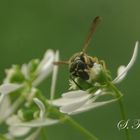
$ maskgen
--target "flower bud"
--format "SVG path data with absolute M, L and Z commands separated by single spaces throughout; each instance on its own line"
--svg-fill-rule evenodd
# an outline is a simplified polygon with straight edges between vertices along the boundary
M 6 77 L 4 81 L 4 82 L 11 83 L 21 83 L 25 80 L 24 76 L 21 71 L 19 66 L 17 65 L 13 65 L 11 69 L 10 67 L 10 69 L 6 70 Z

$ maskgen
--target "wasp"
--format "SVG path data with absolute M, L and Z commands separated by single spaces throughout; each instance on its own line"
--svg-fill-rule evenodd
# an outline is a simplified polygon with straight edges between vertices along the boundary
M 69 70 L 71 78 L 72 77 L 78 77 L 82 79 L 83 80 L 88 80 L 90 77 L 90 71 L 96 62 L 96 64 L 99 63 L 101 63 L 105 68 L 105 65 L 103 61 L 99 61 L 98 58 L 89 56 L 90 55 L 87 55 L 86 51 L 88 46 L 91 41 L 92 36 L 96 29 L 97 24 L 101 21 L 101 17 L 99 16 L 97 16 L 92 22 L 91 27 L 87 36 L 84 43 L 82 51 L 75 54 L 67 61 L 63 61 L 55 62 L 53 63 L 58 65 L 61 64 L 65 64 L 69 65 Z

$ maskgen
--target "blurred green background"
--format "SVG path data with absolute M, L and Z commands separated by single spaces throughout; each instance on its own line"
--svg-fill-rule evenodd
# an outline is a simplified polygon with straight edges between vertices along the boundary
M 127 64 L 131 57 L 136 39 L 140 40 L 140 0 L 64 0 L 1 0 L 0 3 L 0 80 L 4 79 L 4 72 L 5 68 L 9 68 L 12 64 L 21 64 L 28 61 L 33 58 L 41 58 L 46 50 L 46 49 L 51 48 L 55 50 L 60 49 L 61 60 L 66 60 L 74 53 L 81 50 L 83 43 L 89 29 L 90 24 L 94 17 L 98 15 L 102 17 L 102 21 L 99 25 L 88 49 L 89 54 L 105 60 L 114 78 L 116 75 L 117 67 L 122 64 Z M 73 117 L 77 121 L 94 134 L 101 140 L 125 140 L 123 131 L 119 131 L 116 126 L 118 121 L 121 120 L 119 107 L 117 103 L 114 103 Z M 127 118 L 132 120 L 135 119 L 140 119 L 140 88 L 139 84 L 140 80 L 140 66 L 139 62 L 140 56 L 139 56 L 135 65 L 126 78 L 122 83 L 118 85 L 119 89 L 123 92 L 125 109 L 127 113 Z M 76 139 L 87 140 L 78 131 L 69 126 L 63 125 L 54 125 L 56 126 L 47 127 L 46 131 L 49 140 L 78 140 Z M 59 77 L 60 82 L 57 85 L 56 97 L 58 97 L 68 89 L 68 81 L 69 75 L 67 66 L 60 66 Z M 130 129 L 132 140 L 140 140 L 140 128 L 136 130 Z M 45 81 L 44 85 L 40 87 L 45 93 L 49 93 L 50 79 Z

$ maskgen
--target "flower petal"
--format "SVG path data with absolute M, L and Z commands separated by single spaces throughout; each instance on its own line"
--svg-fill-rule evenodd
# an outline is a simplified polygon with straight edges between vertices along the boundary
M 56 124 L 60 122 L 61 121 L 54 119 L 47 118 L 40 120 L 40 119 L 27 122 L 22 122 L 18 123 L 18 122 L 12 125 L 15 125 L 13 126 L 27 127 L 35 127 L 48 126 Z
M 30 128 L 29 127 L 25 127 L 15 126 L 12 124 L 19 123 L 22 121 L 20 120 L 19 119 L 17 115 L 14 115 L 10 117 L 6 120 L 7 125 L 9 125 L 9 131 L 10 135 L 18 137 L 26 135 L 30 130 Z
M 6 123 L 7 125 L 11 125 L 15 123 L 20 122 L 20 120 L 17 115 L 14 115 L 10 116 L 8 119 L 7 117 Z
M 95 95 L 93 96 L 99 96 L 104 93 L 103 92 L 101 89 L 98 89 L 95 93 L 91 93 Z
M 86 93 L 88 92 L 81 90 L 74 90 L 76 91 L 72 91 L 65 93 L 63 93 L 62 96 L 64 98 L 77 98 L 82 97 L 88 94 Z
M 9 128 L 9 132 L 12 136 L 16 137 L 20 137 L 25 135 L 29 133 L 30 129 L 29 127 L 20 127 L 14 126 L 10 126 Z
M 17 98 L 17 101 L 16 99 L 14 103 L 13 101 L 13 105 L 12 103 L 7 110 L 6 109 L 4 116 L 5 114 L 5 120 L 10 116 L 18 109 L 19 105 L 21 105 L 22 101 L 23 103 L 23 98 L 21 99 L 22 98 Z
M 6 95 L 10 93 L 15 91 L 23 86 L 22 84 L 15 84 L 5 83 L 6 84 L 2 84 L 0 87 L 0 103 L 1 103 L 5 95 Z
M 39 134 L 41 129 L 40 127 L 39 129 L 38 129 L 27 137 L 27 138 L 24 139 L 26 140 L 35 140 Z
M 46 112 L 45 107 L 45 106 L 42 101 L 37 98 L 35 98 L 32 100 L 36 103 L 40 110 L 40 118 L 43 119 L 45 115 L 45 110 Z
M 1 103 L 5 95 L 3 94 L 1 95 L 0 96 L 0 103 Z
M 118 69 L 121 69 L 121 71 L 119 70 L 121 72 L 117 73 L 120 75 L 116 75 L 118 76 L 112 81 L 114 84 L 121 82 L 125 77 L 127 73 L 131 68 L 134 64 L 136 60 L 138 52 L 138 42 L 139 44 L 138 40 L 135 45 L 134 51 L 131 59 L 127 66 L 125 68 L 123 67 L 122 69 L 122 67 Z
M 21 71 L 22 73 L 25 77 L 27 80 L 29 77 L 28 72 L 28 68 L 27 64 L 23 64 L 21 67 Z
M 42 61 L 40 63 L 38 67 L 38 71 L 40 72 L 45 70 L 49 68 L 47 67 L 50 66 L 50 63 L 51 65 L 54 60 L 55 55 L 53 50 L 49 49 L 50 50 L 47 50 Z
M 99 96 L 103 94 L 103 91 L 99 89 L 99 91 L 98 89 L 95 93 L 91 93 L 89 94 L 88 92 L 81 90 L 72 91 L 62 94 L 62 97 L 54 100 L 53 99 L 52 104 L 55 106 L 59 106 L 57 107 L 65 106 L 77 103 L 87 99 L 93 96 L 95 96 L 95 99 L 99 97 Z
M 22 87 L 24 85 L 18 84 L 6 83 L 7 84 L 2 84 L 0 87 L 0 93 L 5 95 L 10 93 Z
M 90 95 L 84 97 L 84 98 L 77 99 L 75 102 L 71 102 L 70 104 L 62 106 L 61 108 L 60 106 L 60 112 L 64 113 L 68 113 L 69 114 L 75 110 L 76 110 L 85 104 L 89 99 L 92 95 L 88 94 Z
M 52 100 L 54 97 L 56 85 L 57 78 L 58 70 L 58 65 L 54 65 L 53 68 L 52 82 L 51 86 L 50 99 Z M 59 61 L 59 51 L 56 51 L 55 57 L 54 61 L 56 62 Z
M 67 106 L 68 105 L 77 103 L 82 101 L 83 100 L 84 100 L 90 97 L 91 96 L 93 96 L 89 94 L 85 91 L 79 90 L 75 90 L 77 91 L 72 91 L 62 94 L 62 97 L 54 100 L 52 100 L 52 104 L 55 106 Z
M 77 103 L 86 98 L 90 96 L 88 94 L 87 96 L 79 98 L 74 98 L 76 99 L 72 98 L 61 98 L 53 100 L 52 101 L 52 105 L 60 107 L 58 106 L 64 106 L 72 104 Z
M 126 67 L 123 65 L 121 65 L 118 69 L 118 74 L 116 75 L 121 75 L 117 81 L 117 83 L 119 83 L 124 79 L 127 74 L 127 70 L 125 73 L 124 70 L 125 72 Z M 124 71 L 124 74 L 122 76 L 121 73 L 123 73 Z
M 92 102 L 88 102 L 82 106 L 78 109 L 70 113 L 69 114 L 73 115 L 81 113 L 87 111 L 91 110 L 91 109 L 106 105 L 113 102 L 117 101 L 119 98 L 115 98 L 117 99 L 112 99 L 107 101 L 95 102 L 90 103 Z
M 7 111 L 10 107 L 10 101 L 9 97 L 5 96 L 4 97 L 0 105 L 0 123 L 6 119 L 6 113 Z
M 43 59 L 40 63 L 37 69 L 37 75 L 38 75 L 34 82 L 33 83 L 34 86 L 36 86 L 42 81 L 52 72 L 53 68 L 53 64 L 55 56 L 54 52 L 51 50 L 47 50 L 47 52 L 45 54 Z
M 73 114 L 73 112 L 77 112 L 77 110 L 78 110 L 85 107 L 86 106 L 90 104 L 92 104 L 101 96 L 108 94 L 110 94 L 110 92 L 106 92 L 100 89 L 98 90 L 94 93 L 87 94 L 90 95 L 85 97 L 87 98 L 81 98 L 81 100 L 79 100 L 79 102 L 72 103 L 68 105 L 60 107 L 60 111 L 64 113 Z

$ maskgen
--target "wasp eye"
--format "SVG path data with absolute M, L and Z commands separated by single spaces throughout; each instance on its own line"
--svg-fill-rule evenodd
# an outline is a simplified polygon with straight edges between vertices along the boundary
M 80 69 L 86 69 L 87 68 L 86 64 L 82 61 L 81 60 L 77 60 L 77 62 L 76 62 L 79 70 Z

